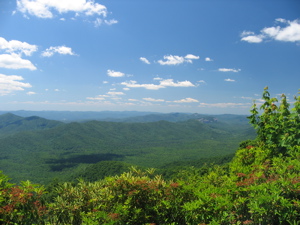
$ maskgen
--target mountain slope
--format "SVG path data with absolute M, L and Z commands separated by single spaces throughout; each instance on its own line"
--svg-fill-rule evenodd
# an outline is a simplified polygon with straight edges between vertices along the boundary
M 57 121 L 49 120 L 35 116 L 27 117 L 26 118 L 18 116 L 15 115 L 10 113 L 5 113 L 7 114 L 0 115 L 0 137 L 5 137 L 9 135 L 15 134 L 19 132 L 26 131 L 42 130 L 52 128 L 60 125 L 64 123 Z
M 86 165 L 104 161 L 116 160 L 139 166 L 152 167 L 158 167 L 175 161 L 190 160 L 212 157 L 233 153 L 237 148 L 239 142 L 246 139 L 254 137 L 254 131 L 252 136 L 241 132 L 245 127 L 240 127 L 240 132 L 232 132 L 227 129 L 223 129 L 226 125 L 220 123 L 220 127 L 213 127 L 200 121 L 192 120 L 175 123 L 164 121 L 149 123 L 123 123 L 92 121 L 84 123 L 74 123 L 65 124 L 49 129 L 34 131 L 26 131 L 10 136 L 1 139 L 0 146 L 0 169 L 17 181 L 29 179 L 35 182 L 46 182 L 54 176 L 69 175 L 79 170 L 82 165 Z

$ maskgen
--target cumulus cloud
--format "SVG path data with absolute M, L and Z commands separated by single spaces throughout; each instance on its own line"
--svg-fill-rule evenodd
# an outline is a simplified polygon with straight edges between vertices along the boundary
M 163 102 L 166 100 L 160 99 L 148 98 L 144 98 L 142 99 L 146 101 L 157 102 Z
M 35 16 L 41 18 L 53 18 L 56 11 L 60 14 L 66 13 L 73 12 L 77 15 L 79 14 L 83 14 L 87 16 L 98 15 L 105 17 L 107 16 L 107 10 L 105 6 L 98 3 L 96 3 L 92 0 L 17 0 L 17 10 L 25 15 L 30 14 L 28 15 Z
M 42 51 L 42 56 L 45 57 L 50 57 L 54 55 L 54 53 L 56 53 L 64 55 L 76 55 L 72 50 L 70 47 L 62 46 L 54 46 L 56 47 L 51 46 L 51 47 L 47 49 L 43 52 Z
M 198 59 L 201 57 L 193 55 L 192 54 L 188 54 L 183 58 L 188 59 Z
M 28 88 L 32 87 L 29 83 L 25 83 L 21 81 L 24 80 L 22 76 L 14 75 L 8 75 L 0 74 L 0 96 L 3 96 L 11 93 L 15 91 L 22 91 L 25 89 L 23 88 Z
M 240 72 L 241 70 L 242 69 L 238 69 L 226 68 L 219 68 L 218 71 L 223 72 Z
M 270 27 L 266 27 L 261 30 L 260 32 L 261 33 L 256 35 L 254 32 L 250 31 L 246 31 L 242 32 L 241 36 L 241 40 L 244 41 L 251 43 L 260 43 L 264 41 L 269 39 L 278 41 L 289 42 L 300 42 L 300 21 L 298 20 L 290 21 L 285 19 L 279 18 L 275 20 L 275 23 L 280 23 L 280 25 Z
M 0 55 L 0 68 L 15 69 L 25 69 L 34 70 L 38 69 L 31 63 L 31 61 L 24 59 L 21 58 L 20 55 L 14 53 L 12 54 L 4 54 Z
M 250 35 L 245 37 L 244 37 L 240 40 L 245 41 L 251 43 L 261 43 L 263 40 L 263 36 L 259 35 L 255 36 L 256 35 Z
M 184 57 L 178 56 L 168 55 L 170 56 L 165 56 L 163 57 L 165 60 L 166 61 L 160 60 L 157 62 L 161 65 L 176 65 L 184 63 L 185 61 Z
M 165 79 L 167 80 L 162 80 L 160 81 L 160 85 L 164 86 L 165 87 L 194 87 L 195 85 L 191 83 L 192 82 L 185 80 L 187 81 L 175 82 L 174 83 L 173 79 Z
M 173 102 L 177 103 L 189 103 L 200 102 L 198 100 L 191 98 L 184 98 L 186 99 L 176 100 Z
M 7 53 L 15 53 L 20 55 L 23 54 L 27 56 L 31 56 L 33 52 L 37 51 L 38 49 L 39 48 L 35 45 L 28 44 L 27 42 L 22 42 L 17 40 L 13 40 L 7 41 L 5 38 L 1 37 L 0 38 L 0 50 L 2 50 Z
M 147 64 L 151 64 L 150 63 L 148 59 L 144 57 L 140 57 L 140 60 L 145 63 Z
M 187 63 L 192 63 L 192 60 L 198 59 L 201 57 L 190 54 L 187 54 L 185 57 L 173 55 L 166 55 L 162 58 L 164 58 L 164 60 L 158 60 L 158 63 L 161 65 L 178 65 L 186 62 Z
M 129 88 L 143 88 L 151 90 L 157 90 L 162 88 L 171 87 L 195 87 L 195 85 L 189 81 L 185 80 L 187 81 L 174 82 L 173 79 L 166 79 L 164 80 L 159 80 L 159 84 L 139 84 L 135 81 L 132 80 L 128 82 L 123 82 L 120 84 L 124 85 Z
M 208 57 L 206 57 L 205 60 L 205 61 L 209 62 L 214 60 Z
M 112 70 L 107 70 L 107 75 L 111 77 L 121 77 L 125 76 L 125 74 L 121 72 Z

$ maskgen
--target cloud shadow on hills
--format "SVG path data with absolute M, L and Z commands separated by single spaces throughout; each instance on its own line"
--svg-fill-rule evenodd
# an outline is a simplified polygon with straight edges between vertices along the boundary
M 46 160 L 46 165 L 47 163 L 50 167 L 51 171 L 62 171 L 62 170 L 76 166 L 81 163 L 89 164 L 93 164 L 102 161 L 122 160 L 125 156 L 123 155 L 107 153 L 105 154 L 97 154 L 79 155 L 75 155 L 67 158 L 57 159 L 52 159 Z

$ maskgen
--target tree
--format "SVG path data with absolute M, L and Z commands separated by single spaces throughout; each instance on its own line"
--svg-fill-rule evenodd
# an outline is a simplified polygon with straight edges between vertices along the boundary
M 265 87 L 262 97 L 264 101 L 260 108 L 262 112 L 260 115 L 255 101 L 251 110 L 252 115 L 249 118 L 251 123 L 257 131 L 257 142 L 260 147 L 264 147 L 270 149 L 272 154 L 276 155 L 279 154 L 285 154 L 295 146 L 300 144 L 300 100 L 300 96 L 295 96 L 294 108 L 290 109 L 290 105 L 287 101 L 286 95 L 282 94 L 280 104 L 276 105 L 279 99 L 270 97 L 270 93 L 268 91 L 268 87 Z

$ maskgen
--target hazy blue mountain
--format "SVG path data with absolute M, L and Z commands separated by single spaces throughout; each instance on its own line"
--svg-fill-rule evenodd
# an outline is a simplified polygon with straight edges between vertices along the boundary
M 208 122 L 213 122 L 214 120 L 218 120 L 223 122 L 236 123 L 248 123 L 248 120 L 245 115 L 233 115 L 229 114 L 217 115 L 212 115 L 193 113 L 162 113 L 150 112 L 128 111 L 102 111 L 98 112 L 84 111 L 29 111 L 21 110 L 19 111 L 14 111 L 8 112 L 4 111 L 0 111 L 0 114 L 11 113 L 18 116 L 25 117 L 36 116 L 41 117 L 47 119 L 68 122 L 80 121 L 82 122 L 92 120 L 104 121 L 117 122 L 138 122 L 142 123 L 149 122 L 154 122 L 163 120 L 167 121 L 174 122 L 184 121 L 192 119 L 196 119 L 200 120 L 205 123 Z
M 19 111 L 0 111 L 0 115 L 3 114 L 8 113 L 12 113 L 19 116 L 26 117 L 35 116 L 42 117 L 46 119 L 55 120 L 66 122 L 82 121 L 95 120 L 104 120 L 111 121 L 115 119 L 118 119 L 131 117 L 142 116 L 150 114 L 156 114 L 152 112 L 125 111 L 102 111 L 98 112 L 90 111 L 31 111 L 21 110 Z

